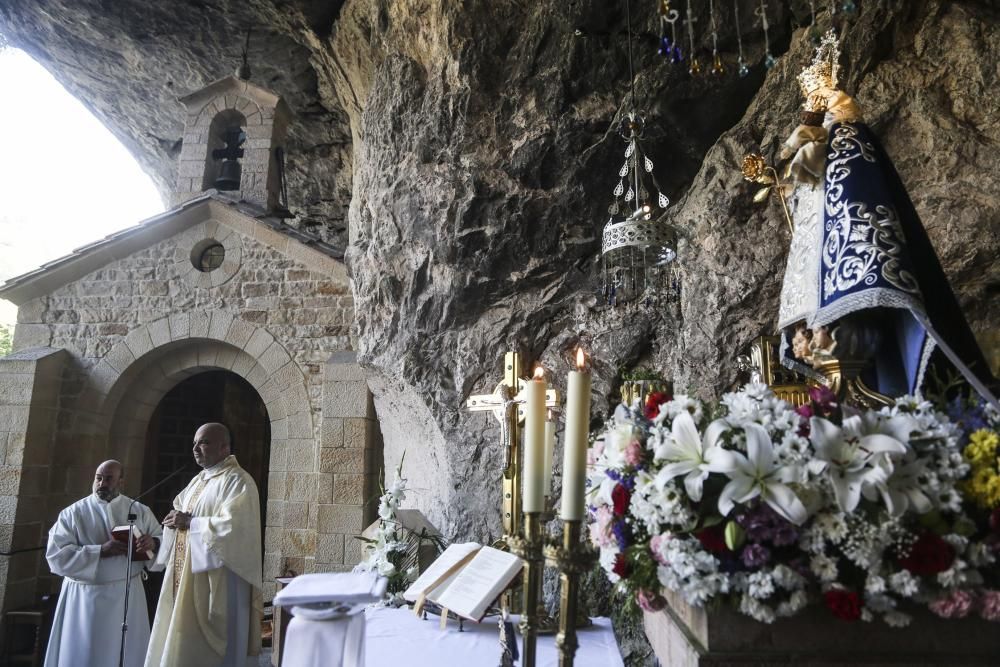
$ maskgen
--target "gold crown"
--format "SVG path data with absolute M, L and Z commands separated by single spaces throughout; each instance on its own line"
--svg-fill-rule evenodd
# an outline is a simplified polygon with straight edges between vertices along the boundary
M 812 63 L 801 71 L 797 78 L 806 101 L 803 106 L 807 111 L 818 112 L 825 112 L 827 107 L 827 96 L 818 92 L 824 89 L 832 90 L 837 89 L 840 51 L 838 38 L 834 30 L 830 29 L 824 36 L 815 51 Z

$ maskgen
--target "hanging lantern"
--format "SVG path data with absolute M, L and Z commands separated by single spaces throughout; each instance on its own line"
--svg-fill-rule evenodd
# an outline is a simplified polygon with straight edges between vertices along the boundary
M 603 295 L 608 305 L 617 306 L 631 303 L 650 307 L 675 300 L 679 294 L 679 282 L 674 270 L 677 236 L 673 228 L 661 220 L 670 200 L 660 191 L 653 174 L 654 164 L 644 152 L 640 142 L 644 128 L 644 120 L 633 111 L 628 114 L 621 124 L 620 133 L 626 142 L 625 160 L 618 172 L 619 180 L 614 191 L 614 201 L 609 208 L 610 218 L 602 232 Z
M 602 293 L 607 304 L 614 307 L 629 304 L 652 308 L 676 300 L 679 296 L 679 279 L 674 270 L 677 236 L 674 229 L 661 220 L 670 201 L 655 181 L 653 162 L 643 150 L 640 142 L 646 125 L 636 110 L 636 90 L 632 51 L 633 36 L 631 22 L 630 0 L 626 0 L 628 66 L 630 78 L 630 109 L 621 122 L 619 132 L 626 143 L 625 160 L 618 172 L 618 182 L 613 192 L 614 200 L 609 208 L 610 218 L 604 228 L 602 238 Z M 677 15 L 669 9 L 669 2 L 660 4 L 668 22 Z

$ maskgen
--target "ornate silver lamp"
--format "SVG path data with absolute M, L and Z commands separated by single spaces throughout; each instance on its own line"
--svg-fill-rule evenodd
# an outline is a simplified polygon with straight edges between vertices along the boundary
M 619 131 L 626 143 L 625 160 L 618 172 L 618 182 L 613 192 L 614 200 L 609 209 L 610 218 L 604 227 L 602 238 L 602 292 L 607 305 L 614 306 L 637 304 L 650 307 L 678 298 L 680 286 L 672 264 L 676 258 L 677 236 L 674 229 L 662 220 L 665 209 L 669 206 L 669 200 L 656 182 L 653 162 L 643 150 L 640 141 L 644 134 L 645 122 L 635 109 L 635 76 L 632 60 L 632 35 L 629 2 L 626 2 L 627 16 L 629 69 L 631 81 L 630 110 L 622 120 Z

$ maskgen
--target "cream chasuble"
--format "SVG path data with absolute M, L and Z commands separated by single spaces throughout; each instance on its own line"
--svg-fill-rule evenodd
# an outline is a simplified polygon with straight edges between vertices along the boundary
M 64 577 L 55 613 L 45 661 L 45 667 L 114 667 L 118 665 L 124 605 L 126 556 L 100 557 L 101 545 L 111 538 L 112 527 L 126 525 L 130 498 L 120 495 L 107 503 L 93 493 L 61 511 L 49 534 L 46 556 L 51 573 Z M 133 562 L 130 594 L 126 667 L 140 667 L 145 654 L 149 635 L 149 622 L 144 591 L 140 576 L 144 563 Z M 136 503 L 133 509 L 137 515 L 136 526 L 143 534 L 161 537 L 161 527 L 152 512 L 144 505 Z
M 258 490 L 251 476 L 239 466 L 234 456 L 230 455 L 220 463 L 199 473 L 174 500 L 174 508 L 194 515 L 188 531 L 164 530 L 164 541 L 156 566 L 166 569 L 145 663 L 147 667 L 245 667 L 249 656 L 257 656 L 260 647 L 261 593 L 261 535 Z

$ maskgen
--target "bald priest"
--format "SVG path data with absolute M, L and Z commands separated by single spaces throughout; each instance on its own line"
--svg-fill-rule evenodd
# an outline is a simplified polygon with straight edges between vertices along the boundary
M 193 452 L 196 463 L 203 469 L 174 500 L 174 509 L 164 519 L 164 542 L 157 562 L 166 569 L 146 659 L 146 667 L 244 667 L 255 664 L 260 645 L 261 585 L 261 529 L 258 491 L 252 477 L 241 468 L 232 454 L 230 434 L 224 425 L 211 422 L 199 428 L 194 437 Z
M 127 543 L 114 540 L 111 533 L 114 527 L 125 525 L 131 499 L 120 493 L 123 477 L 121 463 L 112 460 L 102 463 L 94 474 L 93 493 L 61 511 L 49 534 L 46 556 L 51 572 L 63 578 L 45 660 L 45 667 L 113 667 L 119 664 L 126 573 Z M 150 634 L 150 627 L 143 585 L 139 578 L 143 568 L 137 564 L 132 569 L 133 580 L 130 589 L 126 667 L 142 666 Z M 136 526 L 143 535 L 136 540 L 135 548 L 140 551 L 155 551 L 162 532 L 159 523 L 148 507 L 135 502 Z

